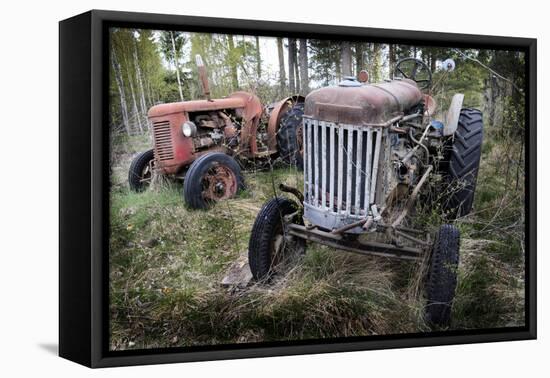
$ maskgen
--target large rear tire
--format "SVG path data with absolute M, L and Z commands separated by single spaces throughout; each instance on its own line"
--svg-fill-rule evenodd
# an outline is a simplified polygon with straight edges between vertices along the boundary
M 144 190 L 149 186 L 152 176 L 151 163 L 154 159 L 154 153 L 152 149 L 138 154 L 131 163 L 129 170 L 128 178 L 129 186 L 131 190 L 136 192 L 140 192 Z
M 303 132 L 302 119 L 304 112 L 304 102 L 297 102 L 284 114 L 281 117 L 279 129 L 277 133 L 277 140 L 279 152 L 279 156 L 288 164 L 303 169 Z
M 480 163 L 483 138 L 483 122 L 481 110 L 473 109 L 462 109 L 460 114 L 458 127 L 454 134 L 452 146 L 448 151 L 448 162 L 444 173 L 449 187 L 450 193 L 448 197 L 443 204 L 443 208 L 447 214 L 449 219 L 454 219 L 465 216 L 471 212 L 473 204 L 477 179 Z
M 280 268 L 305 252 L 305 241 L 301 239 L 285 234 L 283 217 L 297 211 L 298 205 L 294 202 L 283 197 L 275 197 L 265 203 L 256 218 L 250 235 L 248 251 L 249 265 L 254 279 L 258 281 L 267 281 L 273 276 L 280 271 Z
M 450 325 L 451 315 L 451 308 L 455 295 L 457 283 L 457 273 L 459 258 L 459 251 L 460 233 L 456 226 L 445 224 L 440 227 L 433 247 L 426 284 L 426 295 L 427 299 L 426 316 L 426 320 L 431 324 L 440 327 L 444 327 Z
M 184 198 L 188 206 L 193 209 L 207 209 L 218 201 L 225 199 L 234 197 L 238 191 L 244 188 L 244 180 L 239 166 L 235 160 L 227 154 L 215 152 L 217 153 L 207 153 L 201 156 L 192 163 L 186 175 L 185 175 L 183 192 Z

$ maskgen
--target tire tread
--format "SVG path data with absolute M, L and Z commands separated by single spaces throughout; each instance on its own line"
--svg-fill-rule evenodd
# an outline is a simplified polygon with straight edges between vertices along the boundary
M 201 185 L 202 181 L 202 176 L 213 162 L 217 162 L 226 165 L 234 172 L 238 182 L 238 190 L 244 189 L 244 179 L 242 175 L 240 167 L 236 161 L 230 156 L 226 154 L 218 152 L 210 152 L 198 157 L 191 165 L 185 176 L 183 188 L 183 196 L 188 206 L 192 209 L 207 209 L 211 206 L 206 202 L 202 196 L 202 189 Z
M 460 232 L 456 226 L 448 224 L 444 224 L 439 229 L 434 245 L 431 258 L 426 286 L 426 295 L 428 302 L 426 312 L 427 320 L 432 324 L 439 326 L 447 326 L 450 322 L 451 305 L 454 298 L 457 284 L 457 276 L 456 271 L 458 267 L 459 257 Z
M 460 114 L 458 127 L 454 135 L 454 142 L 449 152 L 447 171 L 448 181 L 450 183 L 460 180 L 465 182 L 464 187 L 452 193 L 445 207 L 451 213 L 452 217 L 459 217 L 467 215 L 471 210 L 473 203 L 475 190 L 481 155 L 481 150 L 483 138 L 483 126 L 482 113 L 478 109 L 464 108 Z
M 276 228 L 282 220 L 282 216 L 292 213 L 297 208 L 296 204 L 292 201 L 283 197 L 274 197 L 265 203 L 258 214 L 253 225 L 250 235 L 248 250 L 249 265 L 254 279 L 258 281 L 269 278 L 271 265 L 271 246 Z
M 150 161 L 154 159 L 154 153 L 153 148 L 140 153 L 133 159 L 130 165 L 128 173 L 128 180 L 129 186 L 131 190 L 136 192 L 140 192 L 144 190 L 144 185 L 141 181 L 141 173 L 146 164 L 149 164 Z

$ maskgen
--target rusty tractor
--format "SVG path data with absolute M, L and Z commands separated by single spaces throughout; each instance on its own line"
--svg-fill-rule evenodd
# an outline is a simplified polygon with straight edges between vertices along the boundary
M 437 106 L 433 98 L 424 92 L 431 88 L 432 72 L 425 63 L 417 59 L 409 58 L 397 62 L 391 81 L 377 84 L 367 84 L 368 74 L 362 71 L 358 79 L 348 76 L 336 86 L 326 87 L 313 91 L 306 97 L 303 120 L 304 172 L 304 192 L 281 184 L 280 189 L 295 196 L 298 202 L 280 195 L 268 201 L 258 214 L 252 229 L 249 244 L 249 264 L 254 278 L 265 283 L 270 282 L 301 254 L 305 253 L 306 242 L 320 243 L 337 251 L 347 251 L 383 257 L 426 262 L 418 266 L 425 267 L 425 320 L 437 328 L 449 325 L 452 302 L 455 294 L 459 253 L 459 231 L 452 221 L 471 212 L 480 160 L 483 130 L 482 113 L 477 109 L 462 108 L 463 94 L 454 94 L 448 111 L 441 113 L 443 121 L 433 119 Z M 454 189 L 443 196 L 444 200 L 437 202 L 446 218 L 435 232 L 415 226 L 415 202 L 421 196 L 426 202 L 428 197 L 425 192 L 427 182 L 453 183 Z M 445 66 L 450 72 L 454 67 L 454 62 Z
M 256 95 L 241 91 L 237 91 L 222 99 L 211 99 L 206 69 L 201 58 L 197 54 L 196 61 L 204 99 L 155 105 L 149 110 L 148 116 L 153 132 L 153 148 L 137 155 L 133 160 L 130 166 L 128 179 L 130 188 L 135 191 L 141 191 L 147 188 L 155 174 L 184 180 L 183 194 L 188 207 L 196 209 L 206 209 L 217 201 L 235 196 L 245 186 L 240 166 L 252 161 L 259 161 L 279 157 L 285 162 L 301 168 L 302 164 L 301 130 L 304 98 L 299 95 L 291 96 L 271 105 L 264 107 Z

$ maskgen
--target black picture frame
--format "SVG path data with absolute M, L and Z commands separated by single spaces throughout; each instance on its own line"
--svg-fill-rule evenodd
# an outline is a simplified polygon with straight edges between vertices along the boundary
M 93 10 L 60 22 L 59 27 L 59 159 L 59 213 L 59 356 L 90 367 L 101 367 L 288 355 L 441 345 L 535 339 L 537 334 L 536 297 L 536 91 L 537 39 L 396 30 L 215 18 Z M 363 337 L 357 338 L 182 348 L 174 348 L 113 352 L 108 349 L 108 140 L 107 120 L 108 110 L 108 30 L 111 26 L 276 36 L 347 40 L 362 39 L 377 42 L 424 45 L 521 50 L 526 53 L 527 86 L 526 101 L 526 190 L 525 323 L 524 327 Z

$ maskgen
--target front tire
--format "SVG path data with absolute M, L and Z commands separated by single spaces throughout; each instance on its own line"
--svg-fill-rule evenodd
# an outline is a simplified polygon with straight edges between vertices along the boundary
M 283 197 L 275 197 L 264 204 L 255 221 L 250 236 L 248 251 L 249 265 L 254 279 L 258 281 L 266 281 L 281 270 L 279 268 L 283 266 L 293 258 L 302 255 L 305 251 L 305 240 L 285 234 L 283 217 L 298 211 L 298 205 L 294 202 Z
M 154 153 L 152 149 L 138 154 L 133 160 L 130 166 L 129 171 L 128 180 L 130 189 L 135 192 L 140 192 L 145 190 L 149 186 L 152 176 L 151 166 L 154 159 Z
M 206 153 L 194 161 L 191 165 L 185 177 L 184 182 L 183 195 L 188 206 L 192 209 L 207 209 L 217 202 L 225 199 L 234 197 L 238 191 L 244 188 L 244 180 L 242 176 L 240 167 L 232 157 L 223 153 Z
M 459 258 L 459 251 L 460 233 L 456 226 L 445 224 L 440 227 L 433 247 L 426 284 L 426 295 L 427 299 L 426 316 L 426 320 L 431 324 L 440 327 L 444 327 L 449 325 L 451 317 L 451 308 L 455 295 L 457 283 L 457 273 Z

